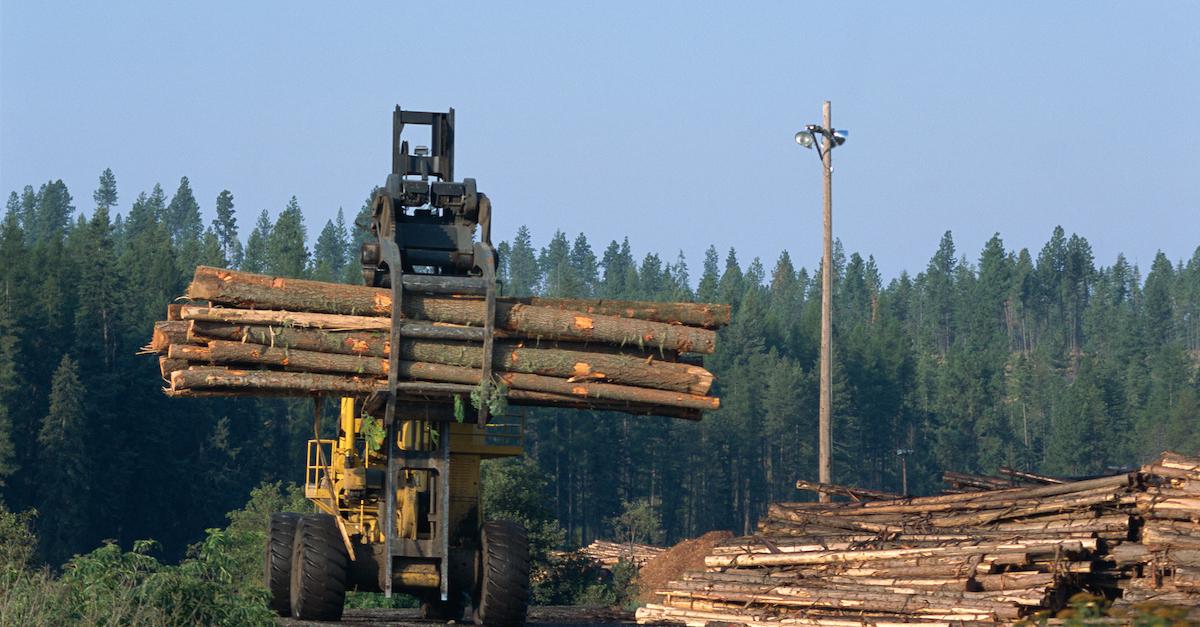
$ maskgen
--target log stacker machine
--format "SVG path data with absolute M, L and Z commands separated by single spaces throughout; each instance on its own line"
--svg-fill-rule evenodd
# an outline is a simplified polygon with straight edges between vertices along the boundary
M 272 609 L 281 615 L 312 620 L 339 620 L 347 590 L 408 593 L 420 598 L 424 617 L 460 621 L 469 606 L 474 623 L 503 626 L 524 624 L 529 590 L 529 552 L 525 529 L 510 521 L 486 521 L 480 503 L 480 461 L 489 458 L 521 455 L 522 426 L 490 415 L 496 288 L 496 253 L 491 242 L 491 203 L 472 179 L 454 180 L 454 113 L 406 111 L 397 106 L 393 114 L 392 167 L 385 185 L 372 196 L 372 239 L 362 246 L 364 284 L 392 290 L 392 322 L 387 388 L 362 399 L 345 398 L 341 401 L 337 438 L 309 441 L 304 491 L 322 513 L 307 515 L 280 512 L 271 516 L 268 533 L 265 574 Z M 460 340 L 479 344 L 483 351 L 483 375 L 479 386 L 397 380 L 401 338 Z M 402 316 L 405 293 L 444 293 L 485 300 L 487 314 L 484 326 L 468 328 L 417 323 Z M 413 154 L 401 136 L 407 124 L 430 127 L 430 146 L 416 146 Z M 471 397 L 477 401 L 478 411 L 464 417 Z M 371 431 L 382 425 L 382 443 Z

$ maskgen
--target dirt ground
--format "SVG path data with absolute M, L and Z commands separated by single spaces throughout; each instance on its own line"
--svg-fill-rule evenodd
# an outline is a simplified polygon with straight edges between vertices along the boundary
M 539 606 L 530 608 L 527 624 L 548 627 L 585 627 L 593 625 L 635 625 L 632 613 L 621 612 L 605 607 L 581 606 Z M 356 609 L 346 611 L 341 623 L 301 621 L 289 619 L 279 619 L 278 625 L 292 627 L 329 627 L 333 625 L 340 625 L 356 627 L 428 627 L 448 624 L 443 621 L 425 620 L 418 618 L 418 609 Z

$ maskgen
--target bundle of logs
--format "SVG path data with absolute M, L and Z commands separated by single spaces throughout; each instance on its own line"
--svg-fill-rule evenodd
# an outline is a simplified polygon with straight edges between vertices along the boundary
M 1016 621 L 1062 609 L 1073 595 L 1084 591 L 1121 605 L 1155 602 L 1179 606 L 1188 620 L 1200 620 L 1200 586 L 1200 460 L 1169 453 L 1135 472 L 1097 478 L 925 497 L 873 499 L 858 491 L 856 503 L 780 503 L 771 506 L 756 535 L 728 540 L 706 556 L 704 572 L 693 572 L 659 590 L 662 601 L 638 610 L 639 623 L 732 624 L 759 626 L 790 624 L 843 626 L 912 623 L 952 625 Z M 802 488 L 830 492 L 829 486 L 802 482 Z
M 610 570 L 620 562 L 630 563 L 639 568 L 644 564 L 666 550 L 665 548 L 651 545 L 635 543 L 623 543 L 601 540 L 597 540 L 582 549 L 582 552 L 605 568 Z
M 186 292 L 188 303 L 170 306 L 167 320 L 156 323 L 147 352 L 158 353 L 166 394 L 173 397 L 262 395 L 365 394 L 383 387 L 388 376 L 392 323 L 391 290 L 278 277 L 200 266 Z M 500 298 L 496 304 L 496 333 L 492 361 L 496 382 L 510 404 L 576 407 L 697 419 L 702 411 L 719 409 L 719 398 L 709 395 L 714 376 L 700 365 L 698 356 L 715 351 L 716 329 L 730 321 L 728 305 L 538 298 Z M 399 344 L 398 377 L 423 395 L 453 396 L 480 384 L 483 365 L 482 330 L 486 309 L 483 298 L 421 292 L 406 285 Z

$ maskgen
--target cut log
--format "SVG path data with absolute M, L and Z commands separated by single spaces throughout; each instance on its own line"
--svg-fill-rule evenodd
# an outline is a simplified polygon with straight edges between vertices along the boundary
M 218 364 L 258 364 L 290 368 L 304 373 L 323 372 L 337 372 L 374 377 L 386 377 L 389 363 L 386 359 L 304 351 L 227 341 L 213 340 L 205 347 L 186 345 L 173 345 L 167 354 L 170 358 Z M 704 410 L 719 409 L 719 398 L 601 383 L 575 382 L 543 376 L 518 373 L 497 373 L 497 378 L 513 389 L 520 389 L 588 399 L 623 401 Z M 408 361 L 401 361 L 398 367 L 398 375 L 411 379 L 478 385 L 482 376 L 482 370 L 447 365 Z
M 165 353 L 171 344 L 184 344 L 188 342 L 188 323 L 183 321 L 159 321 L 154 324 L 151 341 L 146 350 L 161 354 Z
M 505 298 L 500 300 L 563 310 L 580 311 L 585 313 L 685 325 L 713 329 L 729 324 L 731 317 L 731 307 L 726 304 L 632 301 L 596 299 L 567 299 L 536 297 L 521 299 Z
M 184 305 L 181 311 L 181 317 L 185 320 L 190 320 L 241 324 L 274 325 L 288 327 L 308 327 L 332 330 L 357 331 L 391 331 L 391 322 L 389 318 L 285 311 L 279 310 L 260 310 L 238 309 L 192 305 Z
M 1000 474 L 1018 479 L 1041 484 L 1060 484 L 1067 483 L 1067 480 L 1035 473 L 1013 469 L 1002 465 L 998 470 Z
M 271 276 L 205 266 L 198 266 L 187 292 L 189 298 L 240 306 L 355 315 L 391 315 L 390 290 L 386 289 Z M 526 298 L 499 298 L 497 302 L 589 314 L 699 327 L 712 329 L 729 324 L 732 308 L 727 304 L 722 304 L 530 297 Z
M 303 394 L 326 393 L 367 394 L 384 386 L 378 379 L 369 377 L 255 370 L 241 370 L 198 367 L 172 372 L 170 376 L 170 391 L 215 389 L 230 390 L 255 390 L 292 391 Z
M 384 289 L 275 277 L 200 266 L 188 291 L 188 297 L 227 305 L 304 312 L 309 316 L 336 315 L 355 317 L 386 316 L 391 314 L 391 291 Z M 657 322 L 600 315 L 508 302 L 497 302 L 496 307 L 496 327 L 534 338 L 599 342 L 685 352 L 713 353 L 716 335 L 713 330 Z M 472 298 L 438 297 L 413 293 L 404 299 L 403 307 L 406 318 L 483 327 L 486 307 L 483 300 Z M 361 330 L 381 327 L 351 326 L 343 319 L 327 319 L 331 322 L 341 320 L 340 327 L 313 323 L 295 325 Z M 243 318 L 233 321 L 252 322 Z M 187 318 L 187 306 L 182 317 Z M 298 313 L 291 318 L 298 321 Z
M 355 395 L 366 394 L 386 387 L 386 380 L 369 377 L 258 370 L 239 370 L 231 368 L 194 366 L 171 374 L 171 385 L 163 391 L 170 397 L 185 398 L 234 397 L 250 395 L 271 397 L 306 396 L 322 394 L 340 394 Z M 663 416 L 694 420 L 701 418 L 697 410 L 607 399 L 597 400 L 558 394 L 524 390 L 509 390 L 507 396 L 510 404 L 560 407 L 601 411 L 613 411 L 641 415 Z M 427 387 L 435 385 L 447 386 L 441 394 L 443 398 L 458 394 L 469 394 L 473 387 L 468 385 L 401 382 L 398 386 L 398 392 L 407 398 L 410 394 L 408 386 Z
M 628 356 L 548 348 L 527 347 L 524 343 L 506 341 L 495 344 L 493 366 L 497 370 L 583 380 L 605 381 L 619 384 L 704 395 L 711 389 L 713 375 L 702 367 Z M 217 337 L 288 349 L 380 357 L 388 357 L 389 341 L 383 333 L 345 333 L 311 329 L 241 325 L 225 325 L 200 322 L 192 326 L 188 336 L 195 341 Z M 401 359 L 482 369 L 482 346 L 468 343 L 405 339 L 400 345 Z
M 854 487 L 799 480 L 796 483 L 796 489 L 849 497 L 856 501 L 869 500 L 891 500 L 901 498 L 897 495 L 880 491 Z
M 172 359 L 165 355 L 159 357 L 160 373 L 164 380 L 169 380 L 170 374 L 178 370 L 186 369 L 190 363 L 186 360 L 182 359 Z

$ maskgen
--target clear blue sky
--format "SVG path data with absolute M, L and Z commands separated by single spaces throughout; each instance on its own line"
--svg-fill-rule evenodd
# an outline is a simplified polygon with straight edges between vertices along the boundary
M 458 111 L 458 174 L 476 177 L 495 203 L 498 240 L 527 223 L 541 244 L 557 229 L 586 233 L 596 248 L 628 233 L 636 253 L 685 251 L 695 276 L 707 244 L 770 264 L 784 248 L 803 265 L 815 267 L 820 247 L 820 171 L 816 156 L 792 143 L 795 129 L 819 120 L 821 100 L 832 99 L 834 125 L 851 129 L 851 140 L 835 154 L 835 232 L 849 250 L 874 254 L 886 276 L 923 269 L 944 230 L 953 230 L 961 252 L 974 260 L 989 235 L 999 230 L 1010 247 L 1040 248 L 1056 223 L 1089 238 L 1100 263 L 1109 264 L 1121 250 L 1145 269 L 1159 248 L 1174 260 L 1191 257 L 1200 235 L 1200 3 L 1065 2 L 743 3 L 522 3 L 498 3 L 0 2 L 0 191 L 62 177 L 84 211 L 103 167 L 115 170 L 124 212 L 137 193 L 160 181 L 169 194 L 187 174 L 210 219 L 215 196 L 223 187 L 232 190 L 245 235 L 261 208 L 277 213 L 294 193 L 306 212 L 311 237 L 340 206 L 352 213 L 387 173 L 391 107 Z

